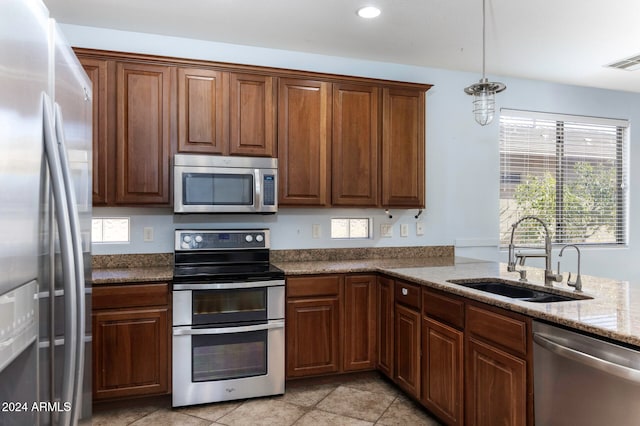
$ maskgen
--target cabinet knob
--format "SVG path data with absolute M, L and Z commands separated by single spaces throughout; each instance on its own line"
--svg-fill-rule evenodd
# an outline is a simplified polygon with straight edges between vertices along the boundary
M 408 290 L 407 288 L 403 288 L 401 289 L 402 295 L 407 296 L 408 294 Z

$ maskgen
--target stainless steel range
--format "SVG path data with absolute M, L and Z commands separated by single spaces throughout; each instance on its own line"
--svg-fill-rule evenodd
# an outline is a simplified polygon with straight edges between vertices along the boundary
M 285 298 L 284 273 L 269 263 L 270 230 L 175 230 L 175 263 L 173 293 L 173 407 L 277 394 L 283 394 L 285 383 L 284 360 L 284 320 Z

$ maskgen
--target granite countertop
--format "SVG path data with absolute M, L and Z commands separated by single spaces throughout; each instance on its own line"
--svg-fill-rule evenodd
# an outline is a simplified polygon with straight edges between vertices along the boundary
M 592 299 L 550 303 L 539 303 L 527 302 L 469 288 L 448 282 L 450 280 L 462 280 L 476 278 L 495 278 L 517 282 L 518 274 L 507 271 L 506 263 L 489 262 L 456 257 L 457 258 L 413 259 L 379 259 L 327 262 L 281 262 L 277 264 L 288 275 L 295 275 L 325 273 L 344 273 L 379 272 L 398 278 L 503 308 L 526 315 L 636 346 L 640 346 L 640 287 L 634 287 L 630 282 L 582 275 L 583 291 L 580 296 Z M 550 288 L 544 286 L 544 270 L 527 266 L 528 280 L 527 287 L 562 294 L 573 295 L 573 290 L 564 283 L 556 283 Z
M 92 272 L 92 283 L 94 286 L 101 285 L 130 283 L 165 282 L 173 280 L 173 266 L 147 266 L 145 267 L 96 268 Z
M 447 281 L 477 278 L 498 278 L 502 280 L 517 281 L 519 274 L 508 272 L 505 263 L 490 262 L 453 256 L 453 250 L 432 247 L 428 253 L 400 252 L 388 253 L 384 251 L 368 251 L 366 255 L 374 254 L 374 258 L 365 258 L 356 253 L 358 259 L 348 260 L 347 253 L 341 250 L 323 251 L 321 256 L 303 251 L 282 252 L 272 258 L 272 263 L 284 270 L 287 276 L 335 273 L 366 273 L 377 272 L 444 291 L 572 328 L 640 347 L 640 288 L 626 281 L 582 275 L 583 291 L 581 295 L 592 299 L 550 303 L 537 303 L 521 301 L 461 286 Z M 93 285 L 171 281 L 173 277 L 172 254 L 152 255 L 103 256 L 94 259 L 93 270 Z M 574 292 L 565 284 L 555 283 L 551 288 L 543 286 L 544 270 L 527 266 L 528 287 L 569 295 Z
M 173 254 L 169 253 L 162 253 L 160 254 L 138 254 L 116 255 L 101 255 L 93 256 L 92 263 L 92 285 L 103 285 L 129 283 L 164 282 L 173 280 Z

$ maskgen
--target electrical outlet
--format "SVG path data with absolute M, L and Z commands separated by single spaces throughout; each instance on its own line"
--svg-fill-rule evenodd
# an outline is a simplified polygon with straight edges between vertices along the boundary
M 380 225 L 380 229 L 381 237 L 384 237 L 388 238 L 393 237 L 393 225 L 389 223 L 384 223 Z
M 408 237 L 409 233 L 409 225 L 407 224 L 401 224 L 400 227 L 400 236 L 403 237 Z
M 416 235 L 418 235 L 419 236 L 424 235 L 424 223 L 422 222 L 417 222 L 416 225 Z
M 312 224 L 312 238 L 316 239 L 320 238 L 321 234 L 321 228 L 320 224 Z
M 154 228 L 152 227 L 144 227 L 143 230 L 143 241 L 146 242 L 152 242 L 154 239 Z

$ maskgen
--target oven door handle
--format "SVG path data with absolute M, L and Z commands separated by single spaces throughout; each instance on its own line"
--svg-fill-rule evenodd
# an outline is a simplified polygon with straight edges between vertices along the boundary
M 191 326 L 175 327 L 173 329 L 173 336 L 188 335 L 206 335 L 239 333 L 272 329 L 285 328 L 285 320 L 276 320 L 274 321 L 270 321 L 266 324 L 261 324 L 249 326 L 218 328 L 192 328 Z
M 240 282 L 218 283 L 177 284 L 173 284 L 173 290 L 222 290 L 229 289 L 252 288 L 264 287 L 281 286 L 285 285 L 285 280 L 270 280 L 268 281 L 258 281 Z

